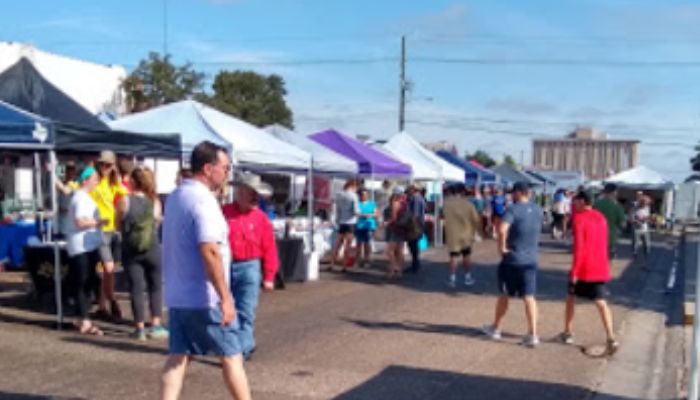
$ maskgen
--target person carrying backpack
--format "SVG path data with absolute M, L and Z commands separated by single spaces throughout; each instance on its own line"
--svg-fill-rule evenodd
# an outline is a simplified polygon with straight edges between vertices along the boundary
M 130 288 L 132 310 L 135 322 L 135 330 L 131 337 L 144 342 L 148 337 L 153 339 L 168 338 L 168 332 L 161 323 L 162 311 L 162 273 L 160 247 L 157 236 L 157 228 L 162 218 L 161 204 L 156 193 L 153 173 L 145 167 L 138 167 L 131 173 L 131 181 L 133 189 L 131 194 L 121 197 L 117 206 L 118 218 L 123 238 L 122 245 L 123 260 Z M 147 333 L 145 328 L 144 303 L 144 294 L 147 290 L 149 298 L 151 315 L 151 330 Z

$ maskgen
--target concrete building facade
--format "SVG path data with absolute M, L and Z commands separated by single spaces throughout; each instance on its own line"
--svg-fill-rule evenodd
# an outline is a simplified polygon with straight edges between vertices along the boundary
M 603 179 L 611 175 L 636 167 L 639 163 L 638 147 L 640 142 L 636 140 L 622 139 L 608 139 L 606 135 L 600 133 L 591 128 L 580 128 L 563 138 L 541 138 L 533 140 L 533 164 L 534 168 L 568 171 L 579 171 L 584 173 L 587 179 Z

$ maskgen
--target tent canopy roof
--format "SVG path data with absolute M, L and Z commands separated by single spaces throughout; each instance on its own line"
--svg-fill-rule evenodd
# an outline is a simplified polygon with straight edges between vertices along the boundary
M 604 180 L 605 183 L 614 183 L 621 187 L 629 188 L 650 189 L 668 189 L 673 187 L 673 183 L 667 180 L 659 173 L 645 166 L 637 166 L 637 167 L 621 172 Z
M 193 100 L 185 100 L 179 102 L 168 104 L 136 114 L 127 116 L 109 123 L 112 128 L 126 131 L 147 133 L 176 132 L 182 134 L 184 151 L 188 152 L 201 141 L 208 140 L 233 150 L 234 159 L 241 164 L 254 168 L 288 170 L 308 170 L 310 156 L 302 150 L 276 138 L 259 128 Z
M 22 146 L 38 146 L 53 142 L 53 127 L 50 121 L 45 118 L 25 111 L 10 104 L 0 101 L 0 143 L 7 144 L 14 144 Z
M 23 58 L 0 75 L 0 100 L 4 101 L 25 110 L 50 119 L 56 123 L 98 130 L 110 130 L 103 122 L 84 108 L 74 100 L 44 78 L 31 63 L 28 59 Z
M 279 139 L 260 128 L 234 117 L 202 104 L 192 102 L 198 106 L 202 117 L 218 134 L 232 144 L 235 156 L 240 163 L 253 169 L 260 169 L 277 171 L 296 170 L 307 170 L 311 167 L 310 162 L 311 157 L 309 153 L 293 145 Z
M 408 164 L 412 167 L 412 179 L 419 180 L 437 181 L 441 180 L 457 182 L 464 182 L 464 171 L 439 157 L 423 146 L 406 132 L 402 132 L 395 135 L 384 144 L 383 148 L 398 159 Z
M 189 153 L 196 144 L 205 140 L 230 148 L 230 144 L 227 142 L 210 127 L 199 113 L 198 103 L 191 101 L 183 101 L 154 108 L 138 113 L 128 115 L 108 123 L 111 128 L 123 131 L 150 134 L 160 134 L 164 132 L 179 133 L 182 138 L 183 151 Z
M 441 150 L 436 153 L 436 154 L 448 162 L 458 167 L 464 171 L 467 183 L 476 183 L 477 179 L 484 183 L 496 182 L 496 176 L 493 172 L 480 168 L 473 164 L 447 151 Z
M 535 185 L 539 186 L 543 183 L 541 181 L 533 177 L 522 171 L 520 171 L 507 164 L 501 164 L 491 169 L 494 172 L 510 183 L 525 182 L 531 185 Z
M 358 171 L 357 163 L 333 151 L 301 134 L 293 131 L 279 124 L 273 124 L 262 129 L 279 139 L 285 142 L 300 148 L 313 156 L 313 166 L 314 172 L 353 175 L 357 175 Z
M 326 131 L 317 133 L 310 136 L 311 139 L 344 156 L 355 161 L 359 167 L 359 174 L 367 176 L 411 176 L 411 167 L 378 150 L 374 149 L 358 140 L 331 129 Z
M 122 83 L 127 76 L 127 72 L 123 67 L 115 65 L 103 65 L 50 53 L 38 49 L 30 45 L 13 42 L 0 42 L 0 72 L 9 68 L 23 58 L 29 60 L 42 76 L 60 90 L 69 96 L 92 114 L 97 114 L 101 111 L 116 112 L 122 112 L 124 105 Z

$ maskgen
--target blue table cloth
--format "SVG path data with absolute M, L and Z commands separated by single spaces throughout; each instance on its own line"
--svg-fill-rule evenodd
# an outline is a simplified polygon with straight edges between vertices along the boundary
M 24 261 L 23 248 L 28 242 L 31 237 L 38 235 L 35 222 L 19 222 L 17 223 L 0 225 L 0 260 L 9 261 L 9 265 L 14 268 L 18 268 L 22 266 Z

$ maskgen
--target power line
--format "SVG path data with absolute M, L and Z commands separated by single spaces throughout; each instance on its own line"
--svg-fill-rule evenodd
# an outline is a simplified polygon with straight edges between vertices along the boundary
M 543 66 L 584 66 L 626 68 L 624 67 L 661 68 L 696 68 L 700 67 L 700 61 L 676 61 L 654 60 L 620 60 L 590 59 L 586 60 L 580 59 L 560 59 L 514 58 L 510 59 L 488 58 L 450 58 L 428 57 L 414 57 L 410 61 L 421 63 L 446 64 L 496 65 Z

